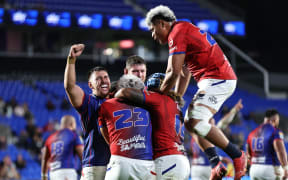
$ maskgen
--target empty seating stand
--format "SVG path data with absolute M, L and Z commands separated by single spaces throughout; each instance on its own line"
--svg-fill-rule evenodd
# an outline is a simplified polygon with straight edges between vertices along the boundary
M 40 9 L 50 11 L 67 11 L 71 12 L 90 13 L 99 13 L 115 15 L 140 15 L 140 13 L 134 10 L 132 6 L 125 4 L 123 0 L 111 0 L 107 1 L 103 0 L 96 0 L 98 1 L 92 0 L 79 1 L 77 0 L 35 0 L 17 1 L 9 0 L 10 4 L 15 7 L 25 9 L 29 8 L 32 9 Z
M 165 5 L 169 7 L 173 10 L 175 14 L 178 19 L 182 19 L 183 18 L 192 20 L 193 19 L 197 20 L 206 19 L 218 19 L 216 15 L 212 14 L 209 10 L 201 7 L 195 2 L 193 2 L 186 0 L 181 0 L 177 1 L 169 0 L 168 1 L 164 0 L 136 0 L 137 3 L 141 6 L 147 10 L 148 10 L 160 4 Z

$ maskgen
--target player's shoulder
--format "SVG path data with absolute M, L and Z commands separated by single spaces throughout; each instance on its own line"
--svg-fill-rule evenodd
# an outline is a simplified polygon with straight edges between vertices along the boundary
M 199 28 L 191 23 L 184 21 L 179 21 L 177 22 L 176 22 L 173 28 L 172 32 L 175 31 L 175 32 L 179 32 L 179 31 L 183 33 L 183 30 L 187 29 L 191 30 L 192 29 L 197 29 Z
M 269 123 L 266 123 L 262 125 L 263 129 L 267 129 L 269 131 L 274 131 L 278 129 Z
M 64 133 L 75 134 L 77 133 L 73 130 L 66 128 L 62 129 L 63 134 Z
M 255 133 L 257 133 L 259 130 L 260 129 L 262 128 L 264 124 L 262 124 L 258 126 L 254 129 L 248 134 L 248 139 L 251 139 L 249 138 L 254 137 Z
M 107 106 L 108 104 L 108 106 L 116 103 L 120 101 L 119 100 L 118 98 L 109 98 L 111 99 L 106 99 L 102 104 L 102 106 Z
M 97 96 L 93 94 L 89 94 L 88 96 L 90 100 L 99 101 L 104 101 L 107 99 L 105 98 L 104 98 Z
M 144 91 L 143 89 L 143 94 L 147 96 L 161 96 L 161 93 L 158 92 L 145 89 Z
M 121 105 L 121 107 L 125 104 L 125 100 L 117 98 L 112 98 L 105 100 L 101 105 L 99 109 L 101 109 L 101 111 L 108 111 L 112 110 L 116 108 L 116 109 L 120 107 Z
M 57 131 L 56 131 L 52 133 L 47 137 L 46 142 L 48 142 L 53 141 L 58 134 L 59 134 L 59 130 Z
M 99 97 L 95 95 L 91 94 L 89 94 L 88 99 L 88 104 L 94 105 L 99 107 L 99 106 L 108 99 L 100 97 Z
M 274 132 L 281 134 L 283 134 L 283 131 L 276 127 L 272 127 L 274 128 Z
M 173 41 L 182 41 L 180 37 L 186 36 L 190 36 L 194 33 L 191 32 L 198 31 L 199 29 L 199 28 L 191 23 L 184 21 L 179 21 L 174 24 L 173 28 L 169 34 L 169 35 L 168 39 L 170 44 L 172 42 L 173 45 Z M 172 45 L 168 46 L 171 47 L 171 46 Z
M 176 28 L 181 27 L 190 27 L 192 24 L 193 26 L 193 24 L 186 21 L 178 21 L 175 23 L 175 27 L 178 27 Z

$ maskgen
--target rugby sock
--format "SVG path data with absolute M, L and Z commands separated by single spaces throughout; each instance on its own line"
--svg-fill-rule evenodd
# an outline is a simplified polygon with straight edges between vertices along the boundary
M 216 152 L 216 151 L 215 147 L 211 147 L 209 148 L 208 148 L 205 150 L 204 151 L 209 160 L 210 164 L 212 167 L 213 168 L 219 163 L 220 159 Z
M 229 142 L 227 146 L 224 150 L 224 152 L 226 152 L 232 159 L 240 157 L 242 155 L 241 151 L 237 148 L 237 146 L 233 144 L 230 142 Z

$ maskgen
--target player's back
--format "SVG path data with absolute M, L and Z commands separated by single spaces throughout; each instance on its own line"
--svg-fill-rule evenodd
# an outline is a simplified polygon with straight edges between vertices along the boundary
M 154 160 L 158 157 L 166 155 L 179 154 L 183 154 L 183 146 L 180 138 L 177 133 L 175 129 L 176 122 L 175 121 L 179 112 L 177 108 L 177 105 L 172 98 L 166 95 L 150 91 L 144 91 L 146 108 L 149 110 L 152 124 L 153 150 L 154 148 Z
M 251 161 L 252 164 L 261 164 L 278 165 L 280 164 L 273 146 L 273 141 L 280 138 L 279 135 L 281 132 L 270 124 L 266 123 L 261 125 L 254 130 L 249 134 L 247 142 L 249 147 L 249 150 L 251 153 L 252 158 Z
M 152 146 L 151 132 L 152 130 L 149 112 L 142 108 L 126 104 L 124 101 L 116 98 L 114 98 L 106 101 L 102 104 L 99 113 L 99 123 L 101 127 L 105 123 L 108 129 L 109 138 L 110 146 L 110 150 L 112 155 L 117 155 L 135 159 L 147 160 L 151 160 L 153 151 Z
M 61 130 L 57 131 L 49 136 L 45 144 L 48 149 L 50 157 L 50 170 L 54 170 L 64 168 L 75 168 L 75 166 L 77 162 L 75 162 L 75 147 L 79 145 L 83 145 L 81 141 L 79 141 L 79 137 L 76 132 L 70 130 L 66 128 Z
M 199 29 L 198 27 L 190 23 L 181 21 L 175 23 L 171 32 L 168 39 L 169 45 L 169 55 L 177 54 L 181 53 L 185 53 L 185 65 L 193 75 L 196 81 L 209 78 L 212 79 L 237 79 L 235 74 L 231 66 L 220 47 L 217 43 L 209 33 Z

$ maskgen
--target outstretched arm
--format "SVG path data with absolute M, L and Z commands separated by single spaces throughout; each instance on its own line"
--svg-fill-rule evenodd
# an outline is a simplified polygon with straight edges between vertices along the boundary
M 160 91 L 166 94 L 174 87 L 178 78 L 181 73 L 185 58 L 185 54 L 175 54 L 168 57 L 168 63 L 166 71 L 166 75 L 164 80 L 160 88 Z
M 217 123 L 217 127 L 223 130 L 224 129 L 228 128 L 227 127 L 232 121 L 237 113 L 243 108 L 242 99 L 239 99 L 238 101 L 230 111 Z
M 65 70 L 64 79 L 64 87 L 69 99 L 71 103 L 74 107 L 79 107 L 82 103 L 84 92 L 76 83 L 76 73 L 75 66 L 76 58 L 81 55 L 84 49 L 84 44 L 76 44 L 71 46 L 69 54 L 67 58 L 67 62 Z

